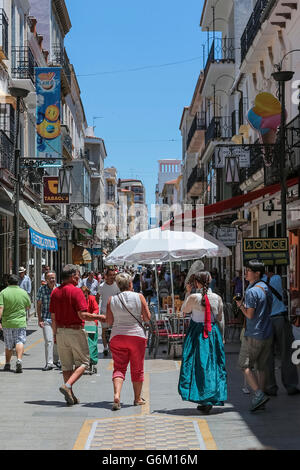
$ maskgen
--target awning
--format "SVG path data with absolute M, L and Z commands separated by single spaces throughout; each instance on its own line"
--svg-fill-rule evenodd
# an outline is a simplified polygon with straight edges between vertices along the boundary
M 57 251 L 58 249 L 57 239 L 55 235 L 47 223 L 43 218 L 40 212 L 36 209 L 32 207 L 23 200 L 21 198 L 19 205 L 19 210 L 20 214 L 24 219 L 29 226 L 30 232 L 30 236 L 32 245 L 44 250 L 51 251 Z M 13 199 L 13 193 L 3 186 L 3 188 L 8 195 L 11 200 Z
M 233 209 L 237 209 L 243 207 L 245 204 L 260 198 L 266 195 L 272 195 L 280 191 L 281 187 L 279 183 L 278 183 L 238 196 L 212 204 L 213 205 L 204 206 L 204 218 L 212 217 L 212 216 L 220 214 L 225 215 L 223 216 L 229 215 L 227 211 L 231 213 Z M 164 224 L 162 228 L 163 230 L 167 229 L 175 223 L 177 224 L 180 223 L 180 220 L 188 222 L 193 220 L 196 216 L 196 210 L 190 210 L 183 213 L 179 214 L 174 217 L 174 219 L 170 220 Z M 291 187 L 299 183 L 299 177 L 296 177 L 287 181 L 287 188 Z
M 92 261 L 91 256 L 89 252 L 86 248 L 79 246 L 74 246 L 72 252 L 72 256 L 73 264 L 77 265 L 86 264 L 90 263 Z

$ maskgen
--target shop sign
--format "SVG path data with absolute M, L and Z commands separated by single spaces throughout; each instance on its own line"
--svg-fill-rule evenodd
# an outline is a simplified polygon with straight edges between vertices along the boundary
M 30 230 L 30 237 L 31 243 L 32 245 L 37 247 L 40 249 L 50 251 L 56 251 L 58 250 L 58 246 L 57 239 L 53 237 L 49 237 L 41 234 L 37 232 L 30 227 L 29 232 Z
M 243 238 L 243 254 L 244 264 L 253 259 L 257 259 L 261 261 L 266 265 L 289 265 L 289 245 L 288 238 Z
M 237 242 L 237 230 L 236 228 L 228 227 L 220 227 L 217 232 L 217 239 L 222 242 L 225 246 L 230 247 L 236 246 Z
M 67 194 L 59 194 L 58 191 L 59 177 L 44 177 L 43 180 L 43 203 L 48 205 L 49 204 L 69 204 L 69 195 Z
M 215 159 L 214 166 L 217 170 L 217 168 L 225 168 L 227 159 L 235 159 L 236 165 L 240 168 L 250 168 L 250 149 L 242 146 L 218 146 L 215 150 Z

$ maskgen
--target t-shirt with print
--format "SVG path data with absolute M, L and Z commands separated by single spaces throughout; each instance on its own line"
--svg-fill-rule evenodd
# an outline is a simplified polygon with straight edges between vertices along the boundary
M 270 315 L 272 307 L 272 295 L 269 288 L 263 281 L 259 281 L 258 283 L 249 285 L 245 293 L 245 308 L 255 308 L 254 318 L 250 319 L 246 318 L 246 324 L 245 335 L 260 340 L 267 339 L 272 336 L 272 324 L 270 319 Z

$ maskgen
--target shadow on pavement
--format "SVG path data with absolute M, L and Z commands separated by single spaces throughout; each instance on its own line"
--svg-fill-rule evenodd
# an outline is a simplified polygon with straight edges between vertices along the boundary
M 68 406 L 65 402 L 55 401 L 37 400 L 39 401 L 25 401 L 24 404 L 38 405 L 43 406 L 49 406 L 64 407 Z
M 113 401 L 109 402 L 107 401 L 104 401 L 100 402 L 94 402 L 82 404 L 82 407 L 91 408 L 102 408 L 111 410 Z M 122 409 L 129 408 L 133 407 L 133 405 L 128 405 L 124 404 L 123 405 L 121 400 L 121 405 Z

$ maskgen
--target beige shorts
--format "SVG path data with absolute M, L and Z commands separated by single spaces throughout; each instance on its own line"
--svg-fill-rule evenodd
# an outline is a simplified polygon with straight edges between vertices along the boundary
M 62 371 L 72 371 L 74 366 L 77 368 L 81 366 L 88 368 L 90 364 L 90 357 L 88 343 L 88 336 L 87 332 L 83 329 L 78 330 L 69 328 L 58 328 L 56 337 L 57 343 L 58 352 L 62 367 Z
M 271 350 L 272 342 L 272 337 L 264 340 L 258 340 L 252 337 L 243 336 L 241 346 L 239 357 L 238 364 L 241 369 L 251 369 L 255 368 L 260 371 L 264 371 Z

